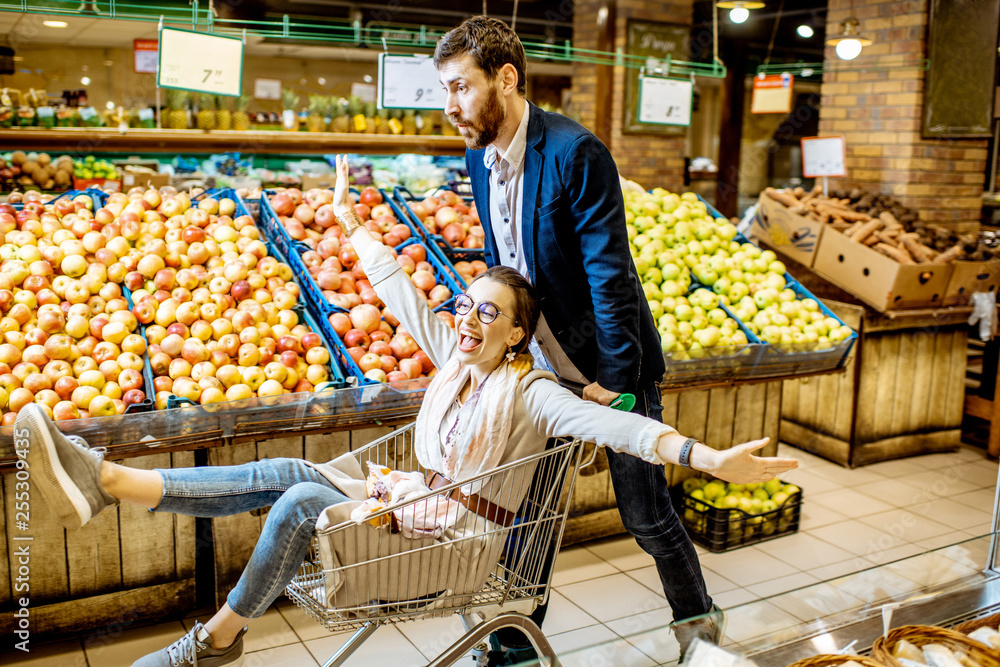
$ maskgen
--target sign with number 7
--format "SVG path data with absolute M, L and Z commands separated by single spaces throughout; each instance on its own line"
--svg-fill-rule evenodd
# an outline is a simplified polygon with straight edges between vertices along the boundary
M 243 42 L 240 38 L 227 37 L 171 28 L 162 28 L 160 32 L 157 83 L 160 87 L 180 89 L 216 95 L 237 96 L 242 93 Z M 206 68 L 206 62 L 212 66 Z

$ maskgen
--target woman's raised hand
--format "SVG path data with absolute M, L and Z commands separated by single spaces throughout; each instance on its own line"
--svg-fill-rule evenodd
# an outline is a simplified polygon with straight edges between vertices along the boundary
M 714 476 L 725 481 L 740 484 L 765 482 L 787 471 L 798 467 L 798 462 L 794 459 L 771 457 L 760 457 L 752 454 L 763 447 L 769 442 L 769 438 L 761 439 L 737 445 L 729 449 L 718 451 L 716 461 L 715 469 L 711 471 Z
M 336 157 L 336 168 L 337 176 L 333 203 L 334 211 L 338 217 L 347 211 L 351 206 L 349 187 L 349 171 L 348 167 L 347 156 L 338 154 Z

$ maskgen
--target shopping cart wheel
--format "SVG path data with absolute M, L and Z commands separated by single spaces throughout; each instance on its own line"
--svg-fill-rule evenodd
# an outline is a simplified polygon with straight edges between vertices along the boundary
M 473 663 L 476 667 L 487 667 L 489 660 L 489 646 L 485 643 L 480 643 L 473 648 L 471 652 L 472 653 Z

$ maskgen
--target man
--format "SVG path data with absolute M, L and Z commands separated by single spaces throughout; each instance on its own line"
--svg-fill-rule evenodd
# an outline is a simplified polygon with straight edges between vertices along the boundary
M 445 113 L 463 136 L 467 146 L 466 160 L 475 200 L 485 231 L 485 261 L 518 269 L 535 285 L 542 312 L 532 349 L 537 361 L 570 385 L 583 386 L 583 397 L 607 406 L 623 392 L 637 397 L 635 411 L 660 420 L 662 411 L 658 383 L 665 371 L 658 334 L 629 252 L 623 201 L 615 163 L 606 147 L 590 132 L 565 116 L 544 112 L 525 100 L 525 55 L 518 37 L 501 21 L 478 15 L 466 21 L 440 39 L 433 58 L 447 95 Z M 695 551 L 670 502 L 663 469 L 639 459 L 606 452 L 622 521 L 641 547 L 654 558 L 675 621 L 713 611 Z M 722 624 L 710 617 L 696 634 L 716 639 Z M 685 648 L 691 635 L 679 629 L 678 638 Z M 508 649 L 516 641 L 507 633 L 501 638 Z M 544 608 L 534 616 L 540 625 Z

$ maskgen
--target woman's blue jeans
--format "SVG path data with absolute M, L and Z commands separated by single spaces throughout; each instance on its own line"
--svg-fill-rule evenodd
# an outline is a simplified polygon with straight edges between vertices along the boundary
M 234 466 L 202 467 L 157 470 L 163 480 L 163 497 L 155 511 L 210 518 L 228 516 L 272 506 L 252 555 L 236 586 L 227 597 L 228 604 L 240 617 L 255 618 L 261 616 L 290 582 L 305 558 L 313 535 L 316 520 L 326 507 L 350 500 L 315 469 L 299 459 L 276 458 Z

